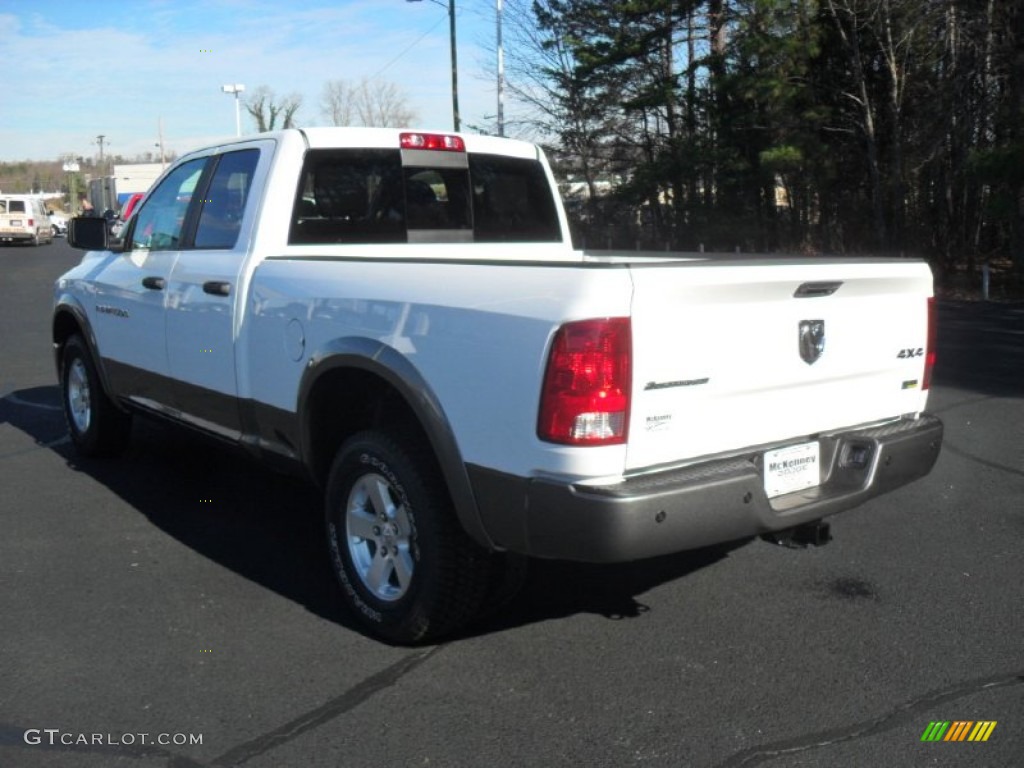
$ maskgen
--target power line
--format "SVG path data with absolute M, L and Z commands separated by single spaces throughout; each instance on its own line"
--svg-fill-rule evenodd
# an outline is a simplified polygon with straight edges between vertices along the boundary
M 420 43 L 425 38 L 433 32 L 443 21 L 447 21 L 446 17 L 442 17 L 429 28 L 424 33 L 381 68 L 370 77 L 371 80 L 379 76 L 399 60 L 414 47 Z

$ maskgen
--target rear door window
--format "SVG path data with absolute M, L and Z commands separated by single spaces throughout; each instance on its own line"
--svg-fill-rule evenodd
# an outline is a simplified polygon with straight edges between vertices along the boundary
M 198 249 L 232 249 L 237 240 L 250 189 L 259 158 L 259 149 L 246 149 L 221 155 L 203 200 L 193 246 Z

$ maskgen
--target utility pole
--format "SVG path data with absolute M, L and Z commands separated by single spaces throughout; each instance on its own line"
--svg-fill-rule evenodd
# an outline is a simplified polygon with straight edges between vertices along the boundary
M 456 17 L 455 0 L 449 0 L 450 37 L 451 51 L 453 116 L 454 129 L 457 133 L 460 129 L 460 119 L 458 101 L 457 60 L 456 29 Z
M 504 136 L 504 60 L 502 34 L 502 19 L 503 9 L 502 0 L 496 0 L 497 22 L 497 29 L 496 33 L 497 39 L 497 130 L 499 136 Z
M 448 0 L 447 6 L 440 0 L 429 0 L 440 7 L 447 7 L 449 17 L 451 66 L 453 125 L 455 131 L 460 131 L 460 120 L 458 100 L 457 55 L 456 32 L 456 13 L 455 0 Z M 421 0 L 406 0 L 406 2 L 421 2 Z
M 100 134 L 96 137 L 99 148 L 99 169 L 101 174 L 103 173 L 104 157 L 104 145 L 105 135 Z

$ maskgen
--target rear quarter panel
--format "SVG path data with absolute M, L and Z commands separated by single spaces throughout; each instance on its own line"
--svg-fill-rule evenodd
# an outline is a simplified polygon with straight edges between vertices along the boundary
M 357 248 L 351 259 L 269 259 L 262 262 L 253 279 L 246 344 L 253 374 L 248 380 L 254 400 L 293 412 L 300 379 L 309 360 L 336 339 L 367 338 L 388 345 L 407 359 L 430 386 L 458 442 L 464 461 L 524 476 L 541 474 L 572 478 L 621 475 L 625 446 L 580 450 L 543 443 L 536 436 L 537 408 L 548 346 L 557 327 L 570 319 L 628 315 L 632 292 L 628 269 L 576 269 L 557 265 L 480 264 L 413 259 L 417 252 L 431 253 L 435 246 L 403 246 L 408 262 L 369 257 L 374 247 Z M 464 248 L 467 255 L 480 246 L 443 246 L 450 252 Z M 304 339 L 300 352 L 295 339 Z

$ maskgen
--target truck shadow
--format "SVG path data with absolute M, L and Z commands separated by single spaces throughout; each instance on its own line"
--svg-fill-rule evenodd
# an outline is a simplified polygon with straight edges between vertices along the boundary
M 938 357 L 934 376 L 936 384 L 1002 397 L 1024 397 L 1024 302 L 992 303 L 944 300 L 938 303 Z
M 322 527 L 322 502 L 316 489 L 296 479 L 271 473 L 233 449 L 206 440 L 181 428 L 141 418 L 135 420 L 131 444 L 124 455 L 116 459 L 87 459 L 78 456 L 67 438 L 56 386 L 18 390 L 0 400 L 0 423 L 8 423 L 34 438 L 38 450 L 52 450 L 64 459 L 69 467 L 102 484 L 165 533 L 205 557 L 325 618 L 358 632 L 359 628 L 346 612 L 328 560 Z M 525 584 L 515 597 L 486 619 L 469 628 L 464 637 L 485 634 L 580 613 L 596 614 L 614 621 L 640 617 L 649 610 L 637 597 L 659 584 L 680 578 L 726 556 L 725 547 L 679 554 L 638 563 L 604 566 L 531 560 Z
M 300 481 L 270 473 L 233 450 L 209 442 L 179 428 L 137 418 L 130 450 L 118 460 L 91 460 L 79 458 L 68 441 L 56 386 L 17 390 L 0 399 L 0 424 L 7 422 L 35 440 L 34 450 L 53 450 L 73 469 L 103 484 L 161 530 L 203 556 L 303 606 L 316 615 L 355 630 L 357 625 L 345 613 L 324 548 L 319 493 Z M 548 561 L 531 561 L 524 586 L 517 595 L 463 636 L 474 636 L 582 613 L 620 620 L 642 617 L 650 608 L 639 598 L 660 584 L 680 579 L 725 557 L 740 543 L 683 553 L 636 563 L 600 566 Z M 988 304 L 944 301 L 939 304 L 937 385 L 1005 397 L 1024 397 L 1024 304 Z
M 527 574 L 522 588 L 504 604 L 497 607 L 481 622 L 469 628 L 465 635 L 478 636 L 520 626 L 582 613 L 601 616 L 612 621 L 641 618 L 652 609 L 639 598 L 646 592 L 664 583 L 675 581 L 724 559 L 732 549 L 745 545 L 750 539 L 634 562 L 603 565 L 542 560 L 529 560 Z

